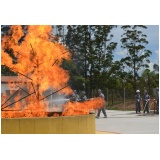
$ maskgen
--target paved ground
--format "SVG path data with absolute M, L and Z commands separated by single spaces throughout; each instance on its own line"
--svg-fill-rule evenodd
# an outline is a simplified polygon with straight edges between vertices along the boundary
M 96 119 L 96 133 L 99 134 L 112 134 L 116 133 L 125 134 L 159 134 L 159 114 L 154 114 L 152 110 L 149 114 L 135 114 L 135 111 L 124 111 L 110 110 L 106 110 L 108 118 L 103 118 L 103 114 L 102 112 L 99 119 Z

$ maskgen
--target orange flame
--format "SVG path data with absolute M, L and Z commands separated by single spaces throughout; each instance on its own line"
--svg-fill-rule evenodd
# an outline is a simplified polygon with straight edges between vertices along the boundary
M 69 79 L 69 73 L 60 67 L 62 63 L 63 59 L 70 60 L 70 54 L 64 45 L 60 44 L 54 40 L 53 42 L 53 37 L 51 33 L 53 27 L 45 25 L 31 25 L 27 27 L 27 31 L 24 33 L 22 26 L 13 25 L 8 32 L 2 39 L 2 57 L 1 55 L 2 65 L 9 67 L 13 71 L 17 73 L 20 78 L 21 83 L 17 84 L 13 84 L 11 80 L 9 83 L 10 88 L 16 87 L 23 92 L 26 92 L 23 98 L 21 93 L 17 93 L 14 99 L 15 104 L 8 106 L 13 102 L 8 101 L 2 105 L 2 118 L 27 117 L 42 117 L 47 116 L 47 110 L 48 102 L 46 102 L 43 93 L 45 91 L 51 87 L 56 91 L 59 90 L 58 94 L 68 94 L 72 93 L 72 89 L 70 87 L 66 87 Z M 69 102 L 64 105 L 63 115 L 69 115 L 88 114 L 91 109 L 98 107 L 103 105 L 103 100 L 99 98 L 82 103 L 77 102 L 73 103 Z M 13 61 L 8 52 L 12 53 L 12 54 L 16 61 Z M 5 96 L 5 100 L 10 98 Z M 55 113 L 54 116 L 58 116 Z
M 80 102 L 69 102 L 65 105 L 64 106 L 64 110 L 62 114 L 65 116 L 72 115 L 80 115 L 89 114 L 91 110 L 95 109 L 99 109 L 100 107 L 104 106 L 105 102 L 102 98 L 95 98 L 91 99 L 82 103 Z

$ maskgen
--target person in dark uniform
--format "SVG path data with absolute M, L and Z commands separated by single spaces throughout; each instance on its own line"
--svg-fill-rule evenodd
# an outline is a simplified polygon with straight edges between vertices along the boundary
M 85 91 L 82 91 L 81 96 L 81 100 L 80 98 L 79 102 L 83 102 L 87 100 L 87 97 Z
M 76 101 L 79 101 L 79 96 L 76 90 L 74 90 L 75 95 L 76 97 Z
M 136 109 L 136 113 L 142 113 L 140 112 L 141 110 L 140 102 L 141 98 L 140 95 L 140 91 L 138 90 L 137 89 L 135 97 Z
M 107 118 L 107 115 L 105 109 L 105 105 L 102 106 L 102 107 L 98 109 L 98 114 L 97 112 L 96 118 L 99 118 L 100 116 L 101 110 L 104 116 L 104 118 Z M 99 96 L 97 97 L 100 97 L 104 99 L 105 99 L 105 97 L 101 90 L 102 89 L 98 89 L 98 92 Z
M 72 101 L 77 101 L 76 94 L 74 90 L 73 92 L 70 99 Z
M 145 91 L 144 100 L 144 112 L 143 110 L 144 114 L 146 110 L 148 114 L 149 112 L 149 101 L 150 97 L 147 91 Z

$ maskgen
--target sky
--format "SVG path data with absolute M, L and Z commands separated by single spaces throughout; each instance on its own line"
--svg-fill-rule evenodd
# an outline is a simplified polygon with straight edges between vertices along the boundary
M 149 68 L 152 72 L 153 68 L 154 63 L 155 64 L 159 64 L 159 25 L 144 25 L 148 28 L 146 29 L 142 29 L 142 33 L 147 35 L 147 38 L 148 44 L 145 46 L 148 51 L 149 49 L 152 53 L 150 57 L 147 58 L 151 61 L 150 62 L 149 64 L 148 62 Z M 122 49 L 121 46 L 122 44 L 120 40 L 121 38 L 122 33 L 123 35 L 123 30 L 121 29 L 121 25 L 117 25 L 117 27 L 112 29 L 111 32 L 112 35 L 113 33 L 113 37 L 114 36 L 111 41 L 116 42 L 118 42 L 116 49 L 113 51 L 114 57 L 114 61 L 118 61 L 122 58 L 126 57 L 127 53 L 126 50 Z M 63 34 L 67 34 L 67 30 L 66 27 L 67 27 L 66 25 L 64 31 L 65 33 Z M 56 34 L 56 30 L 54 28 L 53 33 Z M 141 74 L 144 70 L 144 67 L 140 72 Z
M 149 65 L 150 67 L 151 72 L 153 69 L 153 64 L 159 64 L 159 25 L 146 25 L 147 27 L 147 29 L 142 29 L 142 32 L 147 35 L 147 38 L 146 38 L 149 43 L 146 45 L 146 49 L 151 51 L 152 53 L 153 54 L 149 57 L 150 63 Z M 116 29 L 115 27 L 112 31 L 112 32 L 114 36 L 115 37 L 111 40 L 117 42 L 118 42 L 118 44 L 116 50 L 114 52 L 114 60 L 120 60 L 122 58 L 126 57 L 126 50 L 122 49 L 121 46 L 122 44 L 120 40 L 121 38 L 121 34 L 122 36 L 123 31 L 120 27 L 120 25 L 118 25 Z

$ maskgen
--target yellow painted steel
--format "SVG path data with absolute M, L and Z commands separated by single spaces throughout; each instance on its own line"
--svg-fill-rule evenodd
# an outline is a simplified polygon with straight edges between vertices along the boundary
M 19 119 L 7 119 L 9 120 L 6 119 L 5 123 L 6 129 L 6 133 L 12 134 L 16 133 L 15 134 L 19 133 Z M 3 120 L 2 122 L 2 127 L 3 125 Z M 3 134 L 3 129 L 2 132 Z
M 96 126 L 92 124 L 95 124 L 95 115 L 93 114 L 90 115 L 92 116 L 87 116 L 87 132 L 89 132 L 93 134 L 94 134 L 96 129 L 95 127 Z
M 2 119 L 4 120 L 1 119 L 1 132 L 3 134 L 7 133 L 6 128 L 6 119 Z
M 32 118 L 22 118 L 18 121 L 20 121 L 19 126 L 19 127 L 20 132 L 18 133 L 23 134 L 34 134 L 35 132 L 35 126 L 34 119 Z
M 77 116 L 66 116 L 62 118 L 62 133 L 65 134 L 73 134 L 71 133 L 78 134 L 79 132 L 79 117 Z
M 87 134 L 88 133 L 87 124 L 87 117 L 89 116 L 81 116 L 79 119 L 79 133 L 83 134 Z M 91 127 L 89 126 L 88 126 L 89 128 Z
M 69 116 L 53 117 L 33 118 L 2 118 L 1 121 L 1 133 L 4 134 L 95 134 L 95 118 L 94 114 L 90 114 L 88 115 Z

